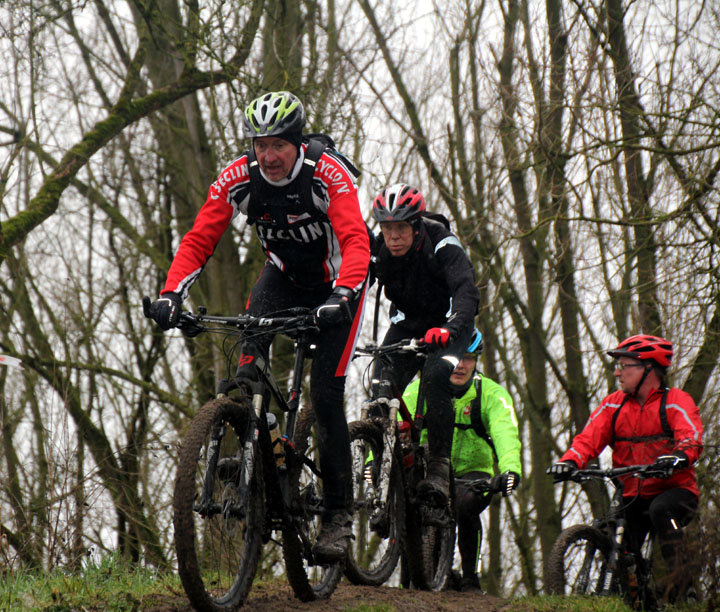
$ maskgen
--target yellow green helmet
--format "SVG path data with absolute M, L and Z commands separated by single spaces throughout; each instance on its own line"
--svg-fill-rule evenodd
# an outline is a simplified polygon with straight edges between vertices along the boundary
M 268 136 L 278 136 L 290 133 L 301 133 L 306 121 L 306 116 L 303 105 L 295 95 L 286 91 L 279 91 L 265 94 L 255 99 L 246 107 L 243 117 L 243 133 L 245 137 L 252 138 Z

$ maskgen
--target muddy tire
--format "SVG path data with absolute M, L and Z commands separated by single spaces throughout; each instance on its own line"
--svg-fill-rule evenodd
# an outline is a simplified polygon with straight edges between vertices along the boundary
M 557 538 L 551 550 L 545 575 L 545 589 L 548 594 L 556 595 L 567 594 L 598 594 L 602 591 L 607 572 L 607 561 L 612 545 L 608 536 L 597 528 L 584 525 L 576 525 L 563 530 Z
M 351 444 L 353 496 L 353 531 L 354 539 L 350 542 L 348 558 L 345 569 L 345 575 L 353 584 L 373 586 L 382 585 L 390 576 L 397 566 L 404 537 L 404 497 L 401 468 L 398 462 L 394 457 L 390 473 L 390 480 L 383 524 L 379 528 L 370 523 L 374 502 L 384 448 L 382 421 L 367 420 L 354 422 L 349 425 Z M 373 463 L 367 464 L 371 457 Z
M 308 406 L 299 413 L 294 435 L 295 457 L 288 457 L 289 481 L 292 500 L 291 507 L 292 521 L 283 525 L 283 552 L 288 580 L 297 598 L 303 601 L 310 601 L 329 598 L 335 589 L 342 576 L 342 563 L 323 565 L 315 563 L 312 553 L 312 547 L 318 535 L 322 510 L 322 479 L 298 458 L 306 456 L 314 460 L 315 465 L 319 465 L 316 443 L 317 437 L 314 432 L 315 419 L 312 411 Z
M 186 593 L 194 608 L 202 612 L 215 612 L 235 610 L 244 604 L 252 585 L 261 553 L 264 513 L 262 461 L 255 461 L 246 496 L 242 495 L 241 468 L 243 461 L 243 446 L 249 422 L 249 405 L 223 398 L 210 401 L 200 409 L 192 421 L 182 444 L 174 491 L 174 532 L 179 574 Z M 208 470 L 208 451 L 215 448 L 219 451 L 218 460 L 210 462 L 212 469 Z M 204 509 L 197 506 L 203 498 L 207 503 Z M 210 495 L 202 495 L 205 489 Z

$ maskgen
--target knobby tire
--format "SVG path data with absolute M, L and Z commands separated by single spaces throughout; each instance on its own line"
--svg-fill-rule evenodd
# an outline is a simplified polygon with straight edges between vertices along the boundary
M 444 589 L 450 578 L 454 556 L 456 529 L 454 503 L 454 487 L 451 481 L 450 492 L 450 506 L 447 510 L 447 521 L 441 526 L 427 524 L 423 515 L 422 503 L 415 494 L 414 486 L 405 486 L 406 498 L 405 506 L 406 512 L 406 536 L 404 540 L 404 555 L 411 586 L 422 590 L 438 591 Z M 413 478 L 416 485 L 425 475 L 425 464 L 413 466 L 415 471 Z
M 251 407 L 249 403 L 238 403 L 228 398 L 219 398 L 206 403 L 194 417 L 182 444 L 174 492 L 174 526 L 179 575 L 187 595 L 194 608 L 201 612 L 216 612 L 234 610 L 243 605 L 250 591 L 261 553 L 264 513 L 262 462 L 256 456 L 255 467 L 250 482 L 247 511 L 245 518 L 222 512 L 203 517 L 194 509 L 194 505 L 201 497 L 205 475 L 208 445 L 214 426 L 223 429 L 220 445 L 220 462 L 216 470 L 211 499 L 226 508 L 240 503 L 237 486 L 243 448 Z
M 354 539 L 350 541 L 348 558 L 345 568 L 345 575 L 353 584 L 373 586 L 380 586 L 390 577 L 397 565 L 401 549 L 401 542 L 404 538 L 404 497 L 400 464 L 394 456 L 391 469 L 386 511 L 387 521 L 386 526 L 379 530 L 374 530 L 370 523 L 373 507 L 373 487 L 366 482 L 364 473 L 367 460 L 372 453 L 371 473 L 373 485 L 377 486 L 382 457 L 385 451 L 383 439 L 383 419 L 352 422 L 349 426 L 352 453 L 353 507 L 354 505 L 353 528 Z
M 423 552 L 423 558 L 428 590 L 439 591 L 444 589 L 450 577 L 454 557 L 455 537 L 455 523 L 450 520 L 446 526 L 425 526 L 422 540 Z
M 609 536 L 595 527 L 584 525 L 576 525 L 567 528 L 561 532 L 554 543 L 549 556 L 545 580 L 546 593 L 555 595 L 566 594 L 600 594 L 606 575 L 607 562 L 612 546 Z M 612 581 L 617 585 L 617 579 Z
M 314 415 L 310 407 L 305 407 L 298 415 L 294 439 L 296 458 L 289 457 L 289 476 L 292 505 L 293 522 L 286 522 L 283 528 L 283 553 L 288 580 L 292 587 L 297 598 L 303 601 L 310 601 L 330 598 L 342 576 L 342 562 L 324 566 L 314 564 L 311 549 L 317 537 L 320 525 L 322 506 L 322 482 L 311 470 L 297 458 L 306 455 L 314 455 L 316 466 L 319 463 L 313 437 Z

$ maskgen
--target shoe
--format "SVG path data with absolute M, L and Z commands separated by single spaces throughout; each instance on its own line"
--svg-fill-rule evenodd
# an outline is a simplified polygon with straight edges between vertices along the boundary
M 417 493 L 419 497 L 432 500 L 439 507 L 445 506 L 448 502 L 449 496 L 450 458 L 431 458 L 428 467 L 426 478 L 418 483 L 417 489 Z
M 321 528 L 316 541 L 312 549 L 312 552 L 316 562 L 320 564 L 329 564 L 344 560 L 347 554 L 348 542 L 352 535 L 352 517 L 346 510 L 334 513 L 327 518 L 323 518 Z
M 465 592 L 481 594 L 485 594 L 485 592 L 482 588 L 479 579 L 476 575 L 472 575 L 461 578 L 459 590 L 462 592 Z

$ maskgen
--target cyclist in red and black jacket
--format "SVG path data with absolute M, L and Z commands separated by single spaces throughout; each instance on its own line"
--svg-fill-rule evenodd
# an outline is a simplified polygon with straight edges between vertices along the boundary
M 327 147 L 316 160 L 309 153 L 310 141 L 303 138 L 302 129 L 306 121 L 304 106 L 292 92 L 269 92 L 250 103 L 243 116 L 244 135 L 252 139 L 252 147 L 226 167 L 209 189 L 209 194 L 190 231 L 183 237 L 168 273 L 167 281 L 159 299 L 152 303 L 149 315 L 165 330 L 177 325 L 182 302 L 234 217 L 243 213 L 254 226 L 268 260 L 251 292 L 247 305 L 247 314 L 258 315 L 291 307 L 315 308 L 320 332 L 312 365 L 310 394 L 319 429 L 320 464 L 324 479 L 324 501 L 325 513 L 315 552 L 320 560 L 333 561 L 344 558 L 351 524 L 345 487 L 350 478 L 349 437 L 343 404 L 345 376 L 361 326 L 370 254 L 368 230 L 361 213 L 354 178 L 342 157 Z M 247 360 L 258 354 L 267 355 L 270 341 L 261 346 L 245 345 L 241 359 Z
M 450 455 L 454 429 L 454 398 L 449 378 L 471 343 L 479 301 L 473 266 L 459 240 L 443 222 L 427 217 L 424 197 L 418 189 L 405 184 L 396 184 L 386 188 L 373 201 L 373 216 L 380 225 L 381 234 L 373 246 L 373 271 L 390 302 L 390 326 L 383 340 L 383 345 L 418 336 L 434 348 L 422 365 L 421 392 L 427 403 L 427 413 L 424 418 L 428 431 L 429 461 L 427 478 L 418 485 L 418 493 L 444 506 L 449 495 Z M 372 379 L 391 381 L 393 395 L 399 397 L 421 365 L 416 355 L 394 354 L 389 365 L 378 361 Z
M 606 446 L 611 446 L 613 467 L 648 464 L 673 470 L 669 477 L 640 480 L 635 476 L 623 477 L 624 485 L 625 512 L 628 523 L 626 534 L 635 550 L 641 545 L 651 526 L 658 537 L 662 553 L 675 579 L 674 598 L 680 585 L 687 585 L 678 554 L 684 528 L 697 513 L 699 493 L 693 465 L 701 455 L 703 427 L 697 406 L 690 395 L 678 388 L 667 388 L 663 383 L 673 355 L 672 343 L 660 337 L 648 335 L 635 335 L 624 340 L 608 354 L 616 359 L 614 376 L 619 380 L 620 389 L 604 398 L 600 405 L 591 415 L 583 431 L 575 437 L 569 450 L 548 471 L 557 480 L 567 479 L 577 469 L 581 469 L 598 456 Z

